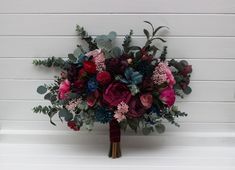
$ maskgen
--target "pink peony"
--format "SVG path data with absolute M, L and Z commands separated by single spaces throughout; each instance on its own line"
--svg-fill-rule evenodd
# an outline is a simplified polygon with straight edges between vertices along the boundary
M 148 109 L 152 106 L 153 100 L 153 98 L 151 94 L 149 93 L 145 94 L 144 94 L 140 96 L 140 100 L 143 106 L 147 109 Z
M 66 94 L 70 91 L 70 83 L 67 79 L 62 82 L 61 83 L 59 87 L 59 99 L 63 100 L 64 99 L 66 98 Z
M 162 62 L 160 62 L 156 67 L 153 73 L 152 79 L 154 83 L 160 85 L 166 82 L 168 83 L 169 87 L 171 87 L 172 88 L 175 83 L 175 80 L 173 75 L 170 69 L 167 65 L 168 64 L 166 64 Z
M 173 89 L 168 87 L 168 88 L 163 89 L 160 93 L 160 97 L 159 97 L 161 101 L 169 107 L 170 107 L 174 104 L 175 100 L 175 93 Z
M 108 103 L 111 106 L 116 106 L 120 103 L 123 102 L 128 103 L 131 97 L 131 93 L 127 86 L 125 84 L 117 82 L 113 82 L 115 83 L 111 83 L 105 91 L 103 95 L 103 97 L 104 101 Z
M 101 71 L 105 70 L 105 58 L 104 54 L 101 49 L 98 49 L 91 51 L 85 54 L 86 56 L 91 57 L 91 56 L 93 57 L 92 61 L 96 64 L 96 69 L 97 71 Z

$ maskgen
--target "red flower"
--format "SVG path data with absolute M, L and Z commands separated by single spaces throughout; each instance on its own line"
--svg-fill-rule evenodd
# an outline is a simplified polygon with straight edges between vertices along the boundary
M 123 102 L 128 103 L 131 97 L 131 93 L 126 85 L 122 83 L 114 82 L 115 83 L 111 83 L 105 91 L 103 95 L 103 97 L 104 101 L 108 103 L 111 106 L 116 106 L 120 103 Z
M 129 108 L 129 112 L 127 114 L 128 117 L 133 118 L 137 118 L 143 116 L 146 110 L 145 109 L 145 108 L 141 102 L 139 98 L 132 97 L 129 103 L 128 102 Z
M 175 100 L 175 93 L 173 89 L 168 87 L 168 88 L 163 89 L 160 94 L 160 100 L 169 107 L 170 107 L 174 104 Z
M 152 94 L 150 93 L 146 93 L 148 94 L 143 94 L 140 96 L 140 100 L 143 106 L 147 109 L 148 109 L 152 106 L 153 100 Z
M 111 80 L 111 76 L 109 72 L 105 71 L 101 71 L 103 72 L 99 72 L 96 77 L 98 83 L 102 85 L 108 84 Z
M 86 76 L 87 73 L 84 68 L 81 68 L 79 71 L 78 78 L 80 79 Z
M 90 61 L 84 61 L 83 66 L 84 69 L 87 73 L 94 74 L 96 73 L 96 67 L 95 63 L 94 63 Z
M 99 97 L 99 93 L 97 89 L 96 91 L 91 94 L 91 95 L 87 97 L 87 104 L 89 107 L 93 107 L 97 101 L 98 97 Z
M 76 125 L 75 121 L 69 121 L 68 123 L 67 121 L 67 126 L 72 129 L 76 131 L 79 131 L 81 129 Z
M 65 81 L 61 82 L 60 86 L 59 87 L 59 99 L 65 99 L 66 98 L 66 94 L 68 94 L 70 90 L 70 82 L 66 79 Z

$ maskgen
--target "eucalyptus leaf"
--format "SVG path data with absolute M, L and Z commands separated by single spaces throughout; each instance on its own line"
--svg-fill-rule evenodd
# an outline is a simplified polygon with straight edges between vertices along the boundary
M 40 94 L 45 94 L 47 92 L 47 88 L 44 86 L 40 86 L 37 88 L 37 92 Z
M 189 94 L 193 91 L 192 90 L 188 85 L 183 91 L 184 91 L 184 93 L 188 95 Z
M 112 50 L 112 54 L 116 57 L 122 56 L 121 55 L 121 49 L 118 47 L 114 47 Z
M 116 38 L 117 34 L 116 32 L 112 31 L 106 36 L 111 40 L 114 40 Z
M 162 124 L 157 124 L 155 127 L 156 131 L 159 133 L 164 133 L 165 131 L 165 126 Z
M 59 111 L 59 116 L 60 118 L 64 118 L 65 121 L 69 121 L 73 119 L 73 114 L 66 109 L 64 108 Z

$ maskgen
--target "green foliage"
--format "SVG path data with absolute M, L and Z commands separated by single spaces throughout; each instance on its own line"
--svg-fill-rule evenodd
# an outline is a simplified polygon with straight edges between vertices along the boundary
M 45 94 L 47 92 L 47 88 L 44 86 L 40 86 L 37 88 L 37 92 L 40 94 Z
M 42 60 L 38 59 L 40 60 L 35 59 L 34 61 L 33 59 L 33 64 L 37 66 L 41 66 L 42 65 L 46 67 L 55 67 L 62 68 L 62 70 L 65 66 L 66 64 L 66 60 L 65 62 L 62 58 L 58 57 L 58 58 L 53 57 L 49 57 L 49 58 Z
M 65 122 L 66 120 L 67 122 L 72 120 L 73 118 L 73 114 L 66 109 L 64 108 L 59 111 L 59 116 L 60 118 L 64 118 Z
M 98 48 L 96 42 L 94 42 L 92 37 L 89 35 L 88 34 L 85 30 L 84 27 L 80 27 L 78 24 L 76 30 L 79 36 L 81 36 L 81 39 L 85 41 L 86 41 L 89 46 L 89 50 L 91 51 L 96 49 Z
M 137 118 L 133 118 L 133 119 L 128 118 L 127 120 L 127 124 L 128 124 L 130 128 L 136 132 L 137 132 L 137 130 L 139 127 L 139 120 Z
M 40 105 L 33 108 L 33 110 L 34 113 L 42 113 L 48 115 L 50 119 L 50 123 L 54 125 L 57 125 L 52 121 L 52 117 L 58 112 L 58 108 L 57 108 L 53 106 L 42 106 Z
M 130 44 L 132 40 L 133 30 L 130 30 L 129 34 L 125 36 L 122 46 L 123 46 L 123 49 L 125 53 L 129 53 Z

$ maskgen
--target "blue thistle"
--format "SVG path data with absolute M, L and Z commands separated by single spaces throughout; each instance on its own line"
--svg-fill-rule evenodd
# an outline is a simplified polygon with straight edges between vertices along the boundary
M 113 112 L 102 107 L 100 107 L 96 109 L 95 113 L 95 117 L 96 121 L 97 121 L 104 124 L 107 123 L 112 120 L 113 116 Z

